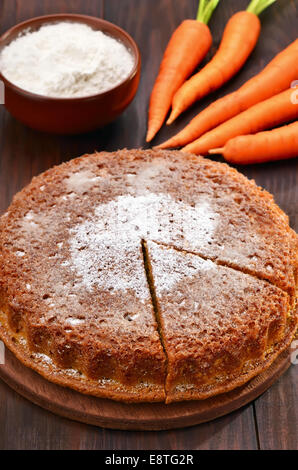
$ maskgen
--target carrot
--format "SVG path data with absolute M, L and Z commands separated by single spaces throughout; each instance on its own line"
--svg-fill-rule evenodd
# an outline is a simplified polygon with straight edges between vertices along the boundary
M 240 135 L 253 134 L 263 130 L 271 128 L 298 118 L 298 106 L 293 99 L 293 89 L 291 88 L 276 95 L 255 105 L 203 135 L 203 136 L 183 148 L 187 152 L 198 154 L 206 154 L 211 149 L 222 147 L 226 142 L 232 138 Z
M 149 109 L 148 130 L 146 140 L 148 142 L 152 140 L 161 127 L 171 106 L 172 100 L 175 93 L 203 59 L 211 47 L 212 41 L 211 33 L 207 25 L 214 9 L 218 6 L 219 0 L 200 0 L 196 21 L 189 19 L 182 22 L 174 32 L 165 51 L 158 75 L 151 95 Z
M 255 46 L 259 36 L 261 28 L 260 20 L 257 15 L 276 0 L 252 0 L 246 11 L 239 11 L 231 17 L 226 26 L 223 35 L 218 51 L 207 65 L 183 84 L 175 94 L 172 103 L 172 111 L 166 124 L 171 124 L 180 114 L 198 100 L 219 88 L 236 74 L 244 65 Z
M 257 103 L 269 98 L 274 95 L 290 87 L 292 82 L 298 77 L 298 39 L 297 39 L 273 58 L 263 70 L 248 81 L 236 91 L 221 98 L 214 102 L 199 114 L 180 132 L 175 136 L 158 146 L 160 148 L 170 148 L 183 146 L 196 139 L 211 129 L 226 121 Z
M 222 154 L 226 161 L 235 164 L 243 164 L 262 163 L 272 161 L 298 157 L 298 123 L 297 121 L 285 126 L 272 130 L 258 133 L 254 135 L 248 135 L 235 137 L 228 141 L 223 148 L 214 149 L 209 151 L 209 154 Z

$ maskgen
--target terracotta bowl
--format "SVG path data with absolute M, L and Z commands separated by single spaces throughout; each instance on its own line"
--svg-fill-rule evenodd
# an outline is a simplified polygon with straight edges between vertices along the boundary
M 131 36 L 119 27 L 107 21 L 94 17 L 72 14 L 57 14 L 33 18 L 14 26 L 0 37 L 0 50 L 12 41 L 23 31 L 29 29 L 33 31 L 39 29 L 42 25 L 55 22 L 68 21 L 78 22 L 86 24 L 97 30 L 100 30 L 122 42 L 131 52 L 134 58 L 134 66 L 130 75 L 117 86 L 105 92 L 83 98 L 56 98 L 40 95 L 26 91 L 16 86 L 8 80 L 0 73 L 0 78 L 5 84 L 5 107 L 14 117 L 28 126 L 37 130 L 53 133 L 64 134 L 74 134 L 86 132 L 97 129 L 112 121 L 121 114 L 134 98 L 139 84 L 141 64 L 139 49 Z

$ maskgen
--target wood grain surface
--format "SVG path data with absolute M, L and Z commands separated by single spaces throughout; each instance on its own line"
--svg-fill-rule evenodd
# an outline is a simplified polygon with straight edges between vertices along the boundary
M 126 29 L 134 38 L 140 47 L 143 63 L 141 83 L 135 100 L 118 120 L 102 130 L 86 135 L 71 137 L 59 137 L 36 133 L 17 122 L 0 106 L 0 212 L 5 211 L 14 193 L 30 181 L 33 176 L 56 164 L 95 150 L 113 150 L 125 147 L 130 148 L 144 146 L 148 101 L 164 48 L 172 31 L 186 17 L 194 17 L 198 0 L 0 0 L 0 33 L 21 21 L 38 15 L 62 12 L 83 13 L 102 17 Z M 298 411 L 295 407 L 298 401 L 298 366 L 292 366 L 265 394 L 253 403 L 238 411 L 214 421 L 183 430 L 155 432 L 140 432 L 110 431 L 70 421 L 45 411 L 21 397 L 0 381 L 0 449 L 225 449 L 298 449 Z M 279 0 L 261 15 L 262 31 L 258 45 L 243 69 L 233 80 L 219 91 L 203 100 L 186 113 L 172 127 L 164 127 L 155 140 L 154 144 L 162 141 L 179 130 L 201 109 L 215 99 L 235 89 L 257 72 L 279 51 L 297 37 L 298 0 Z M 289 216 L 292 227 L 298 231 L 298 159 L 291 161 L 239 168 L 243 173 L 274 194 L 276 201 Z M 210 23 L 214 41 L 210 57 L 218 45 L 225 23 L 232 13 L 247 6 L 249 0 L 222 0 Z

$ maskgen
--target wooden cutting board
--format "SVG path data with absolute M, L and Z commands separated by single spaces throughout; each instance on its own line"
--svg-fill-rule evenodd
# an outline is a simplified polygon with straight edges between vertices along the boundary
M 168 405 L 156 403 L 134 404 L 126 404 L 109 400 L 83 395 L 70 389 L 64 388 L 49 382 L 35 372 L 23 365 L 7 348 L 5 354 L 5 364 L 0 366 L 0 377 L 17 392 L 34 403 L 54 413 L 67 418 L 85 423 L 112 429 L 129 430 L 164 430 L 187 427 L 211 420 L 229 413 L 241 407 L 255 399 L 270 387 L 290 365 L 290 356 L 289 351 L 285 351 L 265 372 L 252 380 L 247 384 L 232 391 L 206 400 L 189 402 L 176 403 Z

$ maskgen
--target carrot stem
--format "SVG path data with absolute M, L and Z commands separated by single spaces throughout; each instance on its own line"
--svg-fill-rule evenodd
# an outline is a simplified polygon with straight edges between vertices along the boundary
M 200 0 L 199 3 L 197 15 L 196 20 L 206 24 L 207 25 L 210 19 L 220 0 Z
M 253 13 L 258 16 L 259 16 L 262 11 L 263 11 L 277 0 L 251 0 L 251 1 L 247 9 L 247 11 Z

